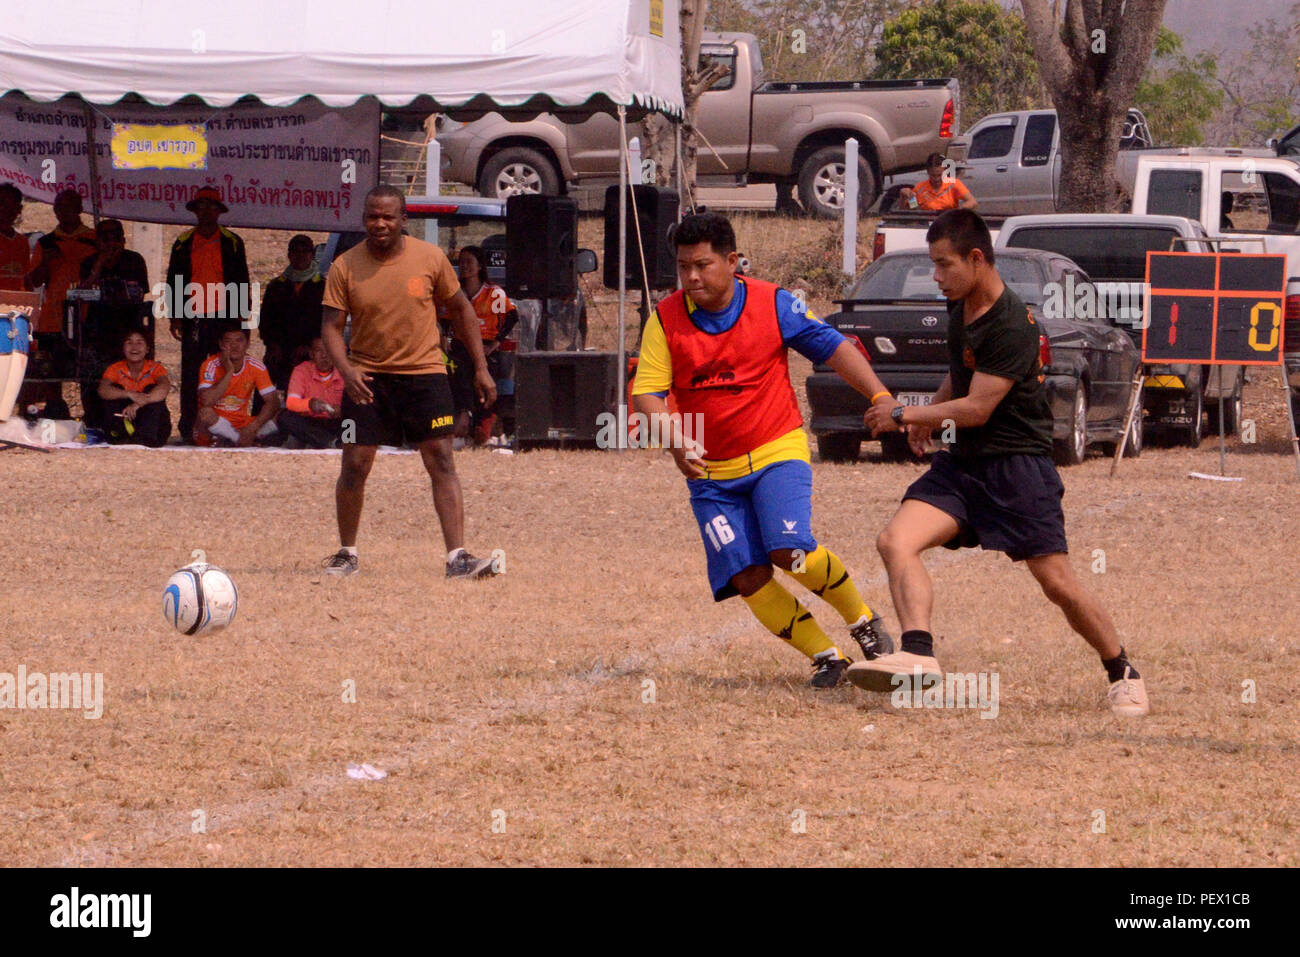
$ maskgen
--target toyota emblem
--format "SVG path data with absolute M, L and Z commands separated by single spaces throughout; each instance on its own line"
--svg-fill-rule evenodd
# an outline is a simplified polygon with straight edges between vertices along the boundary
M 937 316 L 926 316 L 922 318 L 922 324 L 927 327 L 932 327 L 937 325 L 939 320 Z

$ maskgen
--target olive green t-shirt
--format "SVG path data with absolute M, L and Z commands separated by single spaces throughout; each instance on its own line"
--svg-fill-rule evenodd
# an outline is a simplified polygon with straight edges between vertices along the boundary
M 1044 382 L 1045 374 L 1040 362 L 1040 336 L 1043 332 L 1024 303 L 1008 286 L 989 310 L 968 326 L 963 320 L 963 301 L 949 301 L 948 341 L 953 398 L 967 397 L 975 371 L 1012 380 L 1012 387 L 995 408 L 988 420 L 981 426 L 958 428 L 953 453 L 960 458 L 1013 454 L 1051 454 L 1053 418 Z
M 406 235 L 402 251 L 390 260 L 376 260 L 364 241 L 343 254 L 332 264 L 326 282 L 322 305 L 351 313 L 352 334 L 349 346 L 349 360 L 362 371 L 378 373 L 425 374 L 446 371 L 436 311 L 437 303 L 449 300 L 461 289 L 454 269 L 440 247 Z

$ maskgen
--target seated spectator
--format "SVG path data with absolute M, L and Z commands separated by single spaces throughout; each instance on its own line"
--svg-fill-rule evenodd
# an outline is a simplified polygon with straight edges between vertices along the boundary
M 225 328 L 218 339 L 220 352 L 209 357 L 201 367 L 198 394 L 199 409 L 194 434 L 195 444 L 203 445 L 223 444 L 247 447 L 278 434 L 274 420 L 281 407 L 279 397 L 264 364 L 247 354 L 250 333 L 241 326 Z M 254 416 L 251 411 L 254 394 L 260 394 L 265 401 L 261 412 Z
M 145 331 L 139 327 L 130 329 L 123 338 L 121 352 L 124 358 L 105 369 L 98 387 L 98 396 L 102 400 L 100 424 L 110 443 L 142 444 L 154 448 L 164 445 L 171 434 L 172 424 L 166 400 L 171 388 L 166 370 L 159 362 L 146 358 L 149 348 Z
M 288 265 L 283 272 L 268 283 L 263 295 L 258 326 L 259 336 L 265 347 L 263 360 L 277 388 L 283 391 L 287 388 L 291 372 L 300 363 L 307 360 L 310 343 L 321 332 L 322 302 L 325 284 L 314 263 L 315 247 L 310 237 L 300 234 L 293 236 L 288 245 Z
M 915 208 L 930 211 L 941 211 L 958 208 L 974 209 L 979 205 L 968 188 L 958 179 L 944 176 L 944 157 L 938 153 L 931 153 L 927 159 L 926 169 L 928 178 L 912 188 L 905 188 L 900 191 L 900 199 L 909 206 L 915 201 Z
M 98 421 L 101 417 L 96 389 L 104 369 L 118 357 L 125 332 L 141 326 L 143 298 L 149 287 L 146 263 L 140 254 L 125 248 L 125 235 L 122 223 L 114 218 L 100 221 L 95 230 L 99 246 L 97 253 L 81 261 L 79 287 L 97 288 L 101 295 L 99 302 L 82 303 L 83 333 L 82 401 L 88 421 Z M 152 350 L 152 335 L 143 329 Z
M 459 276 L 462 288 L 469 299 L 480 321 L 480 336 L 489 371 L 496 379 L 501 378 L 502 368 L 501 344 L 509 336 L 518 320 L 517 306 L 506 295 L 503 289 L 487 281 L 487 258 L 480 246 L 465 246 L 458 255 Z M 452 338 L 449 352 L 452 393 L 456 408 L 456 436 L 465 439 L 472 425 L 475 444 L 484 445 L 491 438 L 496 421 L 495 408 L 484 406 L 479 402 L 474 384 L 473 362 L 466 345 Z
M 319 335 L 310 342 L 309 350 L 310 358 L 296 366 L 290 376 L 286 409 L 280 413 L 277 422 L 279 429 L 288 435 L 290 447 L 320 449 L 333 447 L 340 434 L 341 416 L 341 405 L 344 388 L 342 376 L 335 367 L 321 339 Z

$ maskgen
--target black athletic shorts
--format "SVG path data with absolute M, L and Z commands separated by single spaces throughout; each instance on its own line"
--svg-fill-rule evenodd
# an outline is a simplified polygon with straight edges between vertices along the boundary
M 1064 488 L 1055 466 L 1047 456 L 1022 454 L 959 458 L 945 451 L 934 454 L 930 469 L 909 487 L 903 498 L 923 501 L 951 515 L 961 526 L 958 535 L 944 545 L 948 548 L 976 547 L 1004 552 L 1014 561 L 1068 552 L 1061 504 Z
M 472 358 L 467 348 L 458 340 L 453 340 L 449 353 L 453 369 L 449 376 L 452 395 L 456 411 L 482 412 L 486 409 L 479 400 L 475 384 L 475 371 Z M 500 366 L 501 354 L 499 350 L 485 357 L 489 373 L 496 379 L 500 378 Z M 485 351 L 489 343 L 484 342 L 483 346 Z
M 355 423 L 352 443 L 364 446 L 386 445 L 400 447 L 405 443 L 418 444 L 428 439 L 451 435 L 454 430 L 453 404 L 447 375 L 443 373 L 423 374 L 392 374 L 370 373 L 369 387 L 374 396 L 373 403 L 363 404 L 355 403 L 345 391 L 341 404 L 342 438 L 347 442 L 349 420 Z

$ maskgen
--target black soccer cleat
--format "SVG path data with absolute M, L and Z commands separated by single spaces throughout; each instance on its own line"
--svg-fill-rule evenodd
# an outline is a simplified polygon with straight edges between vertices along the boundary
M 883 619 L 877 615 L 868 619 L 864 616 L 850 627 L 850 635 L 858 644 L 862 651 L 864 660 L 872 660 L 883 655 L 892 654 L 895 648 L 893 638 L 885 628 Z
M 852 662 L 852 658 L 844 657 L 835 657 L 838 652 L 834 649 L 830 649 L 815 656 L 812 663 L 814 670 L 813 676 L 809 683 L 811 687 L 822 689 L 834 688 L 840 681 L 845 671 Z
M 479 579 L 493 576 L 497 573 L 492 558 L 476 558 L 466 550 L 462 550 L 453 561 L 446 563 L 446 577 L 450 579 Z
M 341 549 L 333 555 L 323 560 L 322 565 L 327 576 L 345 577 L 355 574 L 359 569 L 358 557 Z

